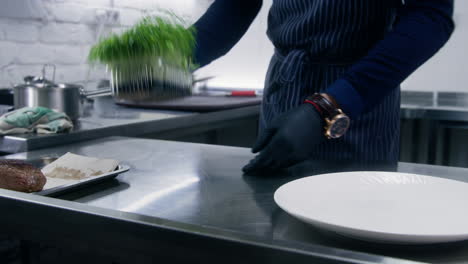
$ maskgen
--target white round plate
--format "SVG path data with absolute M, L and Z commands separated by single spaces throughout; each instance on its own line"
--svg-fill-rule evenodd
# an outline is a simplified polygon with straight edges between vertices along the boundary
M 274 198 L 279 207 L 298 219 L 322 228 L 344 235 L 364 240 L 400 244 L 426 244 L 458 241 L 468 239 L 468 183 L 429 176 L 388 172 L 382 172 L 360 171 L 317 175 L 299 179 L 288 183 L 280 187 L 274 194 Z

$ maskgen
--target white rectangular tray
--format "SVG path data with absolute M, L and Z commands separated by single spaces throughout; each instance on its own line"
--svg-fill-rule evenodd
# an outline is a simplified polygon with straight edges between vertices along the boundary
M 105 180 L 111 179 L 117 177 L 121 173 L 125 172 L 129 170 L 129 166 L 123 165 L 119 165 L 117 169 L 114 171 L 96 176 L 80 180 L 78 180 L 62 185 L 47 189 L 43 189 L 43 190 L 39 192 L 33 193 L 37 195 L 48 196 L 55 196 L 69 192 L 89 185 L 98 183 Z

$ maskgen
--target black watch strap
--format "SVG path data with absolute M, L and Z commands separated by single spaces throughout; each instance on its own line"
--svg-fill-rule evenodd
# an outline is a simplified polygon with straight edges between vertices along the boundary
M 310 103 L 314 105 L 320 113 L 323 118 L 331 119 L 335 116 L 340 114 L 341 113 L 338 107 L 332 102 L 319 93 L 316 93 L 311 96 L 307 97 L 305 101 L 306 103 Z

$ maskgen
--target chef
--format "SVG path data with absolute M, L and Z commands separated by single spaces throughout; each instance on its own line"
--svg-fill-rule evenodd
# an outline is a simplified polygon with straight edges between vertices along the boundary
M 259 137 L 252 150 L 259 154 L 242 169 L 246 173 L 256 173 L 285 168 L 307 159 L 362 160 L 377 161 L 397 161 L 399 156 L 400 112 L 400 83 L 438 51 L 446 43 L 454 29 L 452 18 L 453 0 L 274 0 L 269 12 L 267 34 L 275 48 L 266 77 L 259 127 Z M 239 40 L 247 30 L 262 6 L 262 0 L 216 0 L 196 23 L 197 35 L 196 62 L 203 66 L 227 53 Z

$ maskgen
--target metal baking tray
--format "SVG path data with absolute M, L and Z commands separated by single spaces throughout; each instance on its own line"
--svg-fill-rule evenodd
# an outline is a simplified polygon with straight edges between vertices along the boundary
M 62 185 L 47 189 L 41 190 L 43 191 L 32 193 L 34 194 L 44 196 L 56 196 L 83 188 L 87 186 L 95 184 L 107 180 L 112 179 L 116 177 L 120 174 L 128 171 L 130 167 L 126 165 L 119 165 L 117 169 L 114 171 L 96 176 L 80 180 L 76 180 L 75 182 Z

